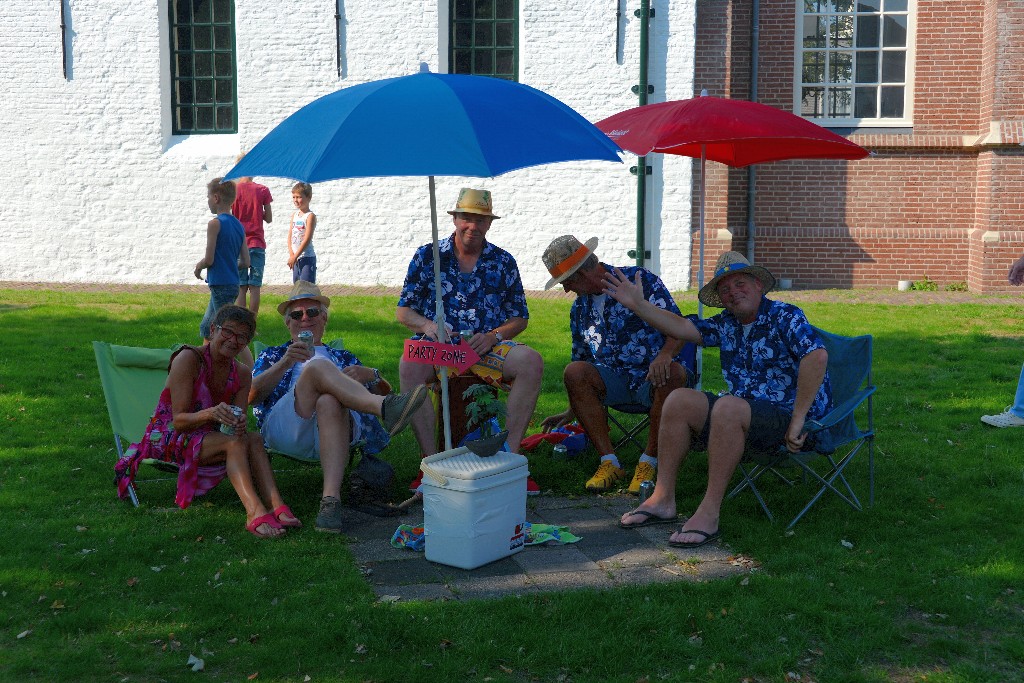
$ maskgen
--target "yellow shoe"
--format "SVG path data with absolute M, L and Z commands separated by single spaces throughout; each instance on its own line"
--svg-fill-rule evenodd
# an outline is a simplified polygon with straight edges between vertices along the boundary
M 597 471 L 586 483 L 586 489 L 592 491 L 600 492 L 605 491 L 611 488 L 617 483 L 625 479 L 627 473 L 622 468 L 616 467 L 611 461 L 602 461 Z
M 652 465 L 646 462 L 639 462 L 636 468 L 634 475 L 628 488 L 628 493 L 635 495 L 639 495 L 641 483 L 646 480 L 655 481 L 656 475 L 656 468 Z

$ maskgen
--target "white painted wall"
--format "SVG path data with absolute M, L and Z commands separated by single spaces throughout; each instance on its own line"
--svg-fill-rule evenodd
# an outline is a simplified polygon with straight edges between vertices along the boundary
M 445 70 L 447 0 L 344 0 L 343 74 L 336 76 L 334 0 L 235 0 L 237 24 L 239 135 L 173 138 L 170 130 L 166 0 L 67 0 L 69 79 L 62 77 L 59 2 L 7 0 L 0 4 L 0 77 L 8 113 L 0 119 L 0 280 L 133 283 L 197 283 L 191 271 L 205 248 L 205 182 L 229 170 L 239 150 L 251 148 L 270 128 L 301 105 L 337 89 L 380 78 L 415 73 L 424 62 L 434 71 Z M 438 209 L 449 208 L 462 185 L 491 189 L 499 216 L 489 237 L 517 257 L 527 289 L 540 289 L 548 278 L 539 256 L 551 238 L 571 231 L 581 239 L 600 237 L 599 257 L 614 264 L 632 263 L 625 253 L 635 246 L 636 180 L 627 170 L 636 160 L 627 153 L 622 164 L 582 162 L 522 170 L 491 179 L 438 178 Z M 593 122 L 638 103 L 630 88 L 638 81 L 639 0 L 520 0 L 520 80 L 563 100 Z M 400 285 L 415 247 L 430 240 L 429 208 L 426 178 L 337 181 L 315 185 L 312 209 L 317 215 L 318 280 L 323 283 Z M 667 192 L 656 178 L 648 192 L 648 246 L 655 252 L 651 265 L 673 289 L 687 287 L 690 256 L 690 162 L 666 157 Z M 652 27 L 649 79 L 657 89 L 650 102 L 693 96 L 694 0 L 651 0 L 657 11 Z M 289 181 L 257 177 L 273 192 L 275 220 L 267 229 L 268 253 L 266 284 L 290 284 L 285 242 L 291 206 Z M 623 4 L 621 60 L 615 60 L 616 5 Z

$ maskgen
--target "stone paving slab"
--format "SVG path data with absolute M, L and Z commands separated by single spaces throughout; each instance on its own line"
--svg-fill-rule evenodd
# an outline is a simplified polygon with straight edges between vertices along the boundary
M 385 601 L 457 600 L 488 599 L 562 591 L 590 589 L 605 590 L 645 584 L 718 579 L 749 573 L 757 564 L 749 558 L 737 558 L 723 541 L 695 549 L 672 549 L 666 542 L 674 527 L 668 524 L 625 531 L 616 525 L 621 514 L 635 505 L 636 497 L 618 494 L 601 496 L 575 497 L 540 496 L 528 500 L 527 518 L 531 522 L 567 526 L 582 541 L 559 546 L 527 546 L 520 552 L 470 571 L 427 561 L 421 552 L 392 548 L 389 541 L 398 524 L 422 525 L 422 507 L 402 517 L 380 519 L 347 510 L 345 516 L 349 548 L 378 598 Z

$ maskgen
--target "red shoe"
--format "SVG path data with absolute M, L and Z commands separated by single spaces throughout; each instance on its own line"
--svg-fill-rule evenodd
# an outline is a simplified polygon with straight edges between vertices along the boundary
M 409 486 L 409 490 L 414 493 L 420 492 L 422 484 L 422 481 L 424 474 L 422 470 L 419 470 L 417 477 L 411 482 Z M 428 456 L 421 454 L 421 459 L 422 459 Z
M 539 495 L 540 491 L 540 488 L 536 482 L 531 478 L 533 477 L 528 477 L 527 482 L 527 495 L 532 496 Z

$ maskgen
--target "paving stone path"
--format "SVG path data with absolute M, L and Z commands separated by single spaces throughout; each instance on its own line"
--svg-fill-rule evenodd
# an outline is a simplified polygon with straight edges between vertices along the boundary
M 636 504 L 635 496 L 617 495 L 574 497 L 538 496 L 528 500 L 527 522 L 566 526 L 582 540 L 573 544 L 550 546 L 528 546 L 516 554 L 470 571 L 426 561 L 423 553 L 390 546 L 390 538 L 399 524 L 422 525 L 422 507 L 403 517 L 379 519 L 346 509 L 346 534 L 352 542 L 349 548 L 380 601 L 483 599 L 581 589 L 602 589 L 659 582 L 701 581 L 745 574 L 757 568 L 755 560 L 736 556 L 722 540 L 697 549 L 671 548 L 666 542 L 674 526 L 666 524 L 631 530 L 618 528 L 619 516 Z

